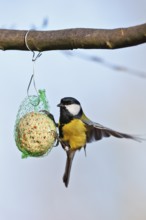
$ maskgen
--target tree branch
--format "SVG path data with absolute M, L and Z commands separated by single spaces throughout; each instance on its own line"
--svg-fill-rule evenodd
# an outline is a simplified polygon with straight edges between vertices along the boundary
M 60 30 L 50 31 L 34 31 L 32 30 L 28 33 L 27 42 L 31 50 L 40 51 L 57 50 L 82 49 L 114 49 L 128 47 L 138 45 L 146 42 L 146 23 L 140 25 L 127 28 L 120 28 L 108 30 L 109 29 L 96 29 L 80 28 Z M 0 50 L 28 50 L 25 44 L 25 36 L 28 31 L 20 30 L 12 30 L 0 29 Z

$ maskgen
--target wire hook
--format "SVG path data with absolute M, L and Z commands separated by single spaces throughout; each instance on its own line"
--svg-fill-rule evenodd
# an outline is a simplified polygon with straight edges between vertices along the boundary
M 38 105 L 40 101 L 37 88 L 36 89 L 35 77 L 34 79 L 35 71 L 35 62 L 42 54 L 40 51 L 35 57 L 35 53 L 33 50 L 32 51 L 28 45 L 27 39 L 28 41 L 28 35 L 30 31 L 29 29 L 25 35 L 25 44 L 28 50 L 32 52 L 33 54 L 32 58 L 33 66 L 33 72 L 30 79 L 27 90 L 28 99 L 29 98 L 32 105 L 36 106 Z M 33 81 L 33 85 L 35 90 L 37 94 L 38 99 L 37 103 L 32 103 L 32 100 L 30 98 L 29 92 L 32 81 Z
M 28 40 L 27 42 L 28 38 L 28 35 L 30 31 L 29 29 L 25 35 L 25 44 L 28 50 L 32 52 L 33 53 L 32 60 L 32 61 L 36 61 L 42 54 L 40 51 L 36 56 L 35 58 L 35 51 L 31 50 L 29 46 L 28 45 Z

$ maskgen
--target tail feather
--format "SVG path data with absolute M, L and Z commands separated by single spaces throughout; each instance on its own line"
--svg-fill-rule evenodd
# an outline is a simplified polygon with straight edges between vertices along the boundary
M 63 177 L 63 181 L 66 187 L 68 187 L 70 176 L 71 169 L 73 160 L 75 153 L 75 151 L 70 151 L 70 150 L 65 153 L 67 153 L 67 157 L 66 162 L 65 171 Z

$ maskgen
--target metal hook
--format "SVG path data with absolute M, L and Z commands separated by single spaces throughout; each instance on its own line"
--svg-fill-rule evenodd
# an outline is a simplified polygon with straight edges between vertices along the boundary
M 35 58 L 35 52 L 33 50 L 32 51 L 28 45 L 27 38 L 28 40 L 28 35 L 30 31 L 29 29 L 25 35 L 25 44 L 28 50 L 32 52 L 32 54 L 33 52 L 32 61 L 36 61 L 42 54 L 40 51 L 36 56 Z
M 31 51 L 33 54 L 32 58 L 33 66 L 33 73 L 31 77 L 28 85 L 27 92 L 28 98 L 29 98 L 32 105 L 36 106 L 38 105 L 40 101 L 37 88 L 36 87 L 34 75 L 35 73 L 35 62 L 42 54 L 40 51 L 35 57 L 35 52 L 33 50 L 32 51 L 28 45 L 27 38 L 28 40 L 28 35 L 30 31 L 29 29 L 25 35 L 25 44 L 29 51 Z M 30 100 L 29 90 L 32 82 L 33 80 L 33 85 L 35 90 L 37 94 L 38 99 L 37 103 L 32 103 L 31 98 Z

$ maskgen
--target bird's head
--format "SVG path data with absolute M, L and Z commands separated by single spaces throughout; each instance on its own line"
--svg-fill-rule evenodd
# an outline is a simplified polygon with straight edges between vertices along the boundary
M 81 116 L 83 112 L 79 101 L 76 99 L 72 97 L 64 97 L 66 98 L 62 98 L 60 102 L 57 106 L 61 108 L 60 109 L 61 113 L 67 114 L 71 116 L 72 117 L 77 117 L 77 118 L 81 117 Z

